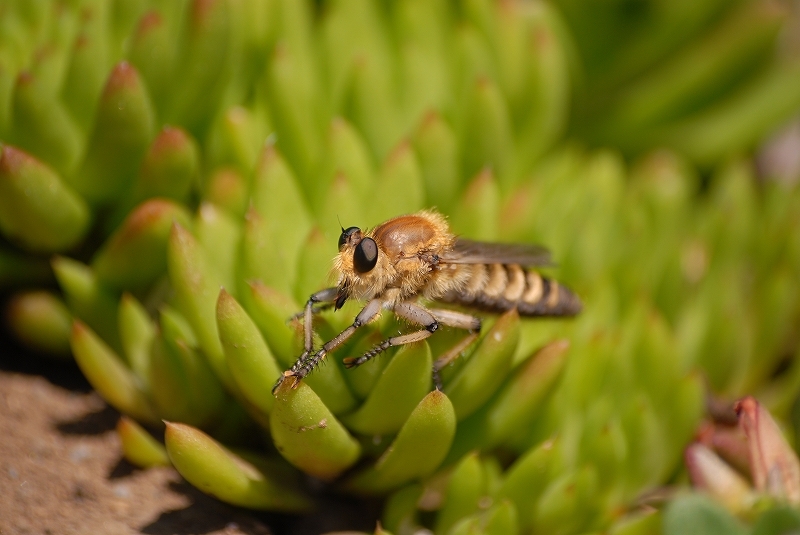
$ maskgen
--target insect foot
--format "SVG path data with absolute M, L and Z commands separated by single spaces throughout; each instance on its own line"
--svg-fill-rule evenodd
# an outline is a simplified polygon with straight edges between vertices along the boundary
M 299 385 L 300 379 L 296 373 L 291 370 L 287 370 L 281 375 L 274 385 L 271 391 L 274 396 L 283 383 L 288 379 L 292 381 L 290 388 L 295 389 Z

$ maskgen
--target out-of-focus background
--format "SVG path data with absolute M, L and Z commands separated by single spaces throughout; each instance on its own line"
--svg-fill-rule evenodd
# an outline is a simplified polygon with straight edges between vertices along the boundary
M 0 496 L 0 532 L 113 532 L 318 533 L 341 528 L 396 533 L 780 533 L 800 528 L 800 465 L 794 452 L 800 424 L 800 6 L 794 1 L 646 0 L 382 0 L 190 0 L 165 3 L 142 0 L 0 0 L 0 299 L 4 321 L 0 377 Z M 543 244 L 556 263 L 543 273 L 574 289 L 585 305 L 577 319 L 486 318 L 482 339 L 443 374 L 444 390 L 431 393 L 430 363 L 461 335 L 449 331 L 350 371 L 339 362 L 405 327 L 387 317 L 365 330 L 295 391 L 272 397 L 272 384 L 300 353 L 298 323 L 285 321 L 327 283 L 341 225 L 368 228 L 392 216 L 435 207 L 446 215 L 455 233 L 472 239 Z M 320 316 L 315 344 L 328 339 L 352 321 L 357 303 Z

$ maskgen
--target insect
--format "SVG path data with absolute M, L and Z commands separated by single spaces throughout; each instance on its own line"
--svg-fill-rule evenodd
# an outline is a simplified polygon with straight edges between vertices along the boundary
M 478 242 L 454 236 L 443 215 L 431 209 L 391 219 L 366 232 L 357 227 L 342 228 L 338 253 L 333 262 L 338 278 L 337 285 L 312 294 L 304 307 L 304 351 L 291 368 L 283 373 L 273 388 L 273 393 L 285 380 L 292 380 L 293 387 L 316 368 L 326 355 L 344 343 L 357 329 L 375 319 L 386 309 L 420 329 L 390 337 L 360 356 L 345 358 L 343 362 L 349 368 L 363 364 L 389 348 L 427 339 L 443 325 L 468 330 L 468 336 L 435 361 L 433 373 L 435 382 L 440 388 L 439 371 L 476 339 L 481 328 L 481 320 L 475 316 L 454 310 L 426 307 L 418 302 L 420 298 L 493 312 L 504 312 L 515 307 L 522 316 L 570 316 L 578 313 L 582 306 L 578 297 L 569 289 L 526 268 L 550 265 L 550 253 L 540 246 Z M 312 348 L 313 314 L 332 306 L 338 311 L 349 298 L 366 302 L 350 326 L 316 350 Z

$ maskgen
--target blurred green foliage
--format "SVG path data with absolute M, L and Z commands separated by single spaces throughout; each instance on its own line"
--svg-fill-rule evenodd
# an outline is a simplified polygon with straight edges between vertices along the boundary
M 146 425 L 168 420 L 165 452 L 130 421 L 120 426 L 126 455 L 142 466 L 170 461 L 190 482 L 225 501 L 253 508 L 307 512 L 314 498 L 301 473 L 324 480 L 332 491 L 387 496 L 382 525 L 392 533 L 411 533 L 421 524 L 440 533 L 689 533 L 699 525 L 750 530 L 703 499 L 680 499 L 664 509 L 638 506 L 644 492 L 683 481 L 680 459 L 703 414 L 706 393 L 732 398 L 753 392 L 781 419 L 790 422 L 800 389 L 797 331 L 800 324 L 800 187 L 757 175 L 752 150 L 800 108 L 800 61 L 792 48 L 792 11 L 778 1 L 535 1 L 199 0 L 162 3 L 143 0 L 2 0 L 0 7 L 0 289 L 13 296 L 6 308 L 8 324 L 19 340 L 40 351 L 63 355 L 68 347 L 93 386 L 116 408 Z M 455 232 L 474 239 L 542 243 L 551 249 L 559 267 L 547 272 L 578 292 L 586 309 L 575 321 L 487 318 L 481 339 L 467 355 L 443 371 L 444 390 L 431 392 L 430 364 L 458 333 L 439 333 L 427 343 L 398 350 L 355 370 L 344 370 L 339 358 L 364 350 L 399 327 L 386 317 L 338 351 L 296 390 L 269 393 L 276 378 L 300 354 L 300 324 L 286 321 L 313 292 L 325 286 L 340 224 L 367 227 L 393 216 L 433 206 L 446 213 Z M 318 343 L 353 321 L 357 304 L 315 322 Z M 774 533 L 766 527 L 780 512 L 769 512 L 755 523 L 754 533 Z

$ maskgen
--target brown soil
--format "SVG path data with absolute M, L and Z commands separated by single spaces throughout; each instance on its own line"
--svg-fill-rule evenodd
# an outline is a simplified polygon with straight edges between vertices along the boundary
M 197 534 L 254 535 L 290 533 L 320 533 L 349 527 L 369 530 L 375 519 L 356 504 L 340 498 L 326 499 L 319 514 L 302 517 L 257 513 L 229 506 L 204 495 L 189 485 L 171 468 L 137 469 L 121 458 L 119 441 L 115 428 L 119 415 L 91 390 L 73 363 L 53 363 L 20 353 L 0 337 L 0 499 L 0 535 L 39 534 L 45 535 L 108 534 L 192 535 Z

